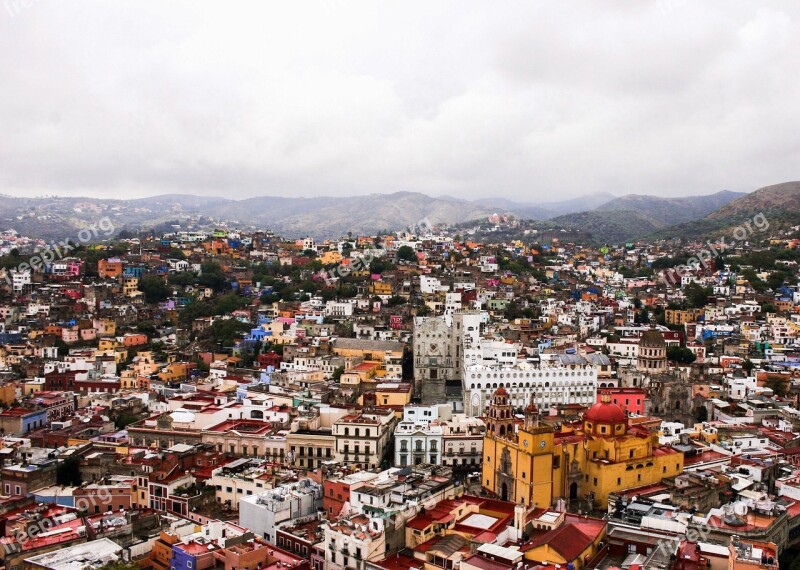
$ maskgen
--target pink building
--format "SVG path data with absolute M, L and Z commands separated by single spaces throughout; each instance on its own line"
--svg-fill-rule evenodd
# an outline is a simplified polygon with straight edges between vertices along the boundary
M 82 341 L 90 341 L 95 339 L 97 335 L 97 332 L 95 328 L 91 327 L 92 328 L 86 328 L 80 329 L 80 337 Z
M 61 332 L 62 339 L 65 343 L 69 344 L 78 342 L 80 335 L 79 331 L 77 327 L 71 328 L 64 327 Z
M 148 336 L 142 333 L 137 334 L 127 334 L 122 337 L 121 341 L 125 347 L 140 346 L 148 344 Z
M 644 409 L 646 397 L 646 393 L 644 389 L 631 387 L 612 387 L 599 390 L 597 396 L 597 402 L 601 402 L 601 395 L 604 393 L 611 395 L 611 402 L 617 405 L 629 414 L 634 415 L 644 415 Z

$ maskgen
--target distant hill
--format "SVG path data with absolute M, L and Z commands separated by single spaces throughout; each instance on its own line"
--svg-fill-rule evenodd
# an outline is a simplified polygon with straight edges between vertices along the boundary
M 770 231 L 800 224 L 800 180 L 763 187 L 723 206 L 717 210 L 700 219 L 680 224 L 656 233 L 654 237 L 667 238 L 678 236 L 688 239 L 696 239 L 708 237 L 732 237 L 735 229 L 761 213 L 769 223 Z
M 442 223 L 453 224 L 469 219 L 482 218 L 496 211 L 489 207 L 462 200 L 447 198 L 434 198 L 421 193 L 399 192 L 391 194 L 376 194 L 352 197 L 289 198 L 285 197 L 258 197 L 222 204 L 215 208 L 215 216 L 245 224 L 273 228 L 288 235 L 304 235 L 308 233 L 325 237 L 336 237 L 349 233 L 373 233 L 383 230 L 397 230 L 416 226 L 425 219 L 432 224 Z
M 581 230 L 589 233 L 594 243 L 624 243 L 649 234 L 656 228 L 663 226 L 644 212 L 632 210 L 595 210 L 570 214 L 553 218 L 550 222 L 556 226 L 571 230 Z
M 398 192 L 391 194 L 375 194 L 366 196 L 305 198 L 289 196 L 262 196 L 239 200 L 182 194 L 170 194 L 127 200 L 66 197 L 22 198 L 0 195 L 0 228 L 12 228 L 23 234 L 48 239 L 74 238 L 80 228 L 97 221 L 100 217 L 109 216 L 117 229 L 165 231 L 176 226 L 186 228 L 224 222 L 241 227 L 269 228 L 292 238 L 309 234 L 322 238 L 337 237 L 351 232 L 355 234 L 402 229 L 417 226 L 423 219 L 432 224 L 452 224 L 483 218 L 494 213 L 508 213 L 524 219 L 547 219 L 557 215 L 604 203 L 615 197 L 609 194 L 593 194 L 570 200 L 540 204 L 516 202 L 500 198 L 470 201 L 450 196 L 432 197 L 421 193 Z
M 759 189 L 736 200 L 731 202 L 708 215 L 708 219 L 720 220 L 739 219 L 743 217 L 751 217 L 758 213 L 778 212 L 788 214 L 800 214 L 800 180 L 767 186 Z
M 516 202 L 502 198 L 492 199 L 487 198 L 475 200 L 475 203 L 493 207 L 495 211 L 499 208 L 522 219 L 547 220 L 563 215 L 596 208 L 616 198 L 612 193 L 593 193 L 562 201 L 536 203 L 526 202 Z
M 223 222 L 239 227 L 270 229 L 291 237 L 310 235 L 321 238 L 338 237 L 348 233 L 359 234 L 413 227 L 425 220 L 431 224 L 452 224 L 471 219 L 484 218 L 498 209 L 455 198 L 439 199 L 419 193 L 400 192 L 392 194 L 375 194 L 366 196 L 301 198 L 293 197 L 263 196 L 240 200 L 177 194 L 126 200 L 60 197 L 38 198 L 31 199 L 0 196 L 0 229 L 13 229 L 25 235 L 50 239 L 74 238 L 81 228 L 106 216 L 111 218 L 117 230 L 183 227 L 206 225 Z
M 724 190 L 713 194 L 707 195 L 671 198 L 663 198 L 654 196 L 631 194 L 617 198 L 599 206 L 595 211 L 630 211 L 641 212 L 653 220 L 655 224 L 667 226 L 701 218 L 746 195 L 746 194 Z
M 770 186 L 749 195 L 725 191 L 705 196 L 666 198 L 634 194 L 618 197 L 605 193 L 590 194 L 574 199 L 552 202 L 519 202 L 498 198 L 470 201 L 450 196 L 432 197 L 421 193 L 405 192 L 361 196 L 304 198 L 289 196 L 262 196 L 239 200 L 226 198 L 173 194 L 127 200 L 62 197 L 19 198 L 0 195 L 0 229 L 12 228 L 23 234 L 48 239 L 74 238 L 79 229 L 105 216 L 112 218 L 117 229 L 152 229 L 206 227 L 221 223 L 243 228 L 270 229 L 290 237 L 299 237 L 310 234 L 318 238 L 338 237 L 347 233 L 362 234 L 413 227 L 425 220 L 432 224 L 457 224 L 479 219 L 493 213 L 509 213 L 519 218 L 547 221 L 548 227 L 572 229 L 590 233 L 596 242 L 618 243 L 655 235 L 662 231 L 695 232 L 708 228 L 718 229 L 756 211 L 772 211 L 776 219 L 790 217 L 798 212 L 800 182 Z
M 673 198 L 664 198 L 653 196 L 632 194 L 613 199 L 601 205 L 594 210 L 564 215 L 551 219 L 553 223 L 564 227 L 582 229 L 592 234 L 593 240 L 599 243 L 620 243 L 642 238 L 674 225 L 701 218 L 746 194 L 727 191 L 722 191 L 709 195 Z

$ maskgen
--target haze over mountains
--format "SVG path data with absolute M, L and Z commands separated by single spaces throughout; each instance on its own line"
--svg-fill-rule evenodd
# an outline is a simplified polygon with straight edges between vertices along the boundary
M 618 242 L 647 236 L 669 227 L 701 218 L 738 199 L 747 194 L 728 191 L 722 191 L 709 195 L 673 198 L 664 198 L 646 195 L 631 194 L 616 198 L 604 203 L 592 210 L 568 214 L 550 220 L 557 225 L 585 230 L 596 236 L 603 236 L 603 241 Z
M 679 224 L 657 233 L 653 237 L 667 238 L 676 236 L 693 237 L 721 237 L 730 238 L 736 228 L 741 226 L 760 214 L 769 222 L 770 230 L 800 225 L 800 181 L 792 181 L 764 187 L 728 203 L 704 217 Z
M 267 196 L 236 200 L 226 198 L 175 194 L 128 200 L 63 197 L 29 198 L 0 197 L 0 227 L 36 237 L 52 239 L 74 236 L 81 227 L 104 216 L 111 216 L 117 229 L 146 229 L 175 223 L 181 225 L 226 223 L 233 226 L 265 228 L 293 237 L 310 234 L 320 238 L 396 230 L 415 226 L 425 219 L 432 223 L 456 224 L 480 219 L 494 213 L 505 213 L 524 219 L 540 220 L 555 228 L 575 228 L 590 232 L 597 240 L 617 242 L 646 237 L 682 224 L 686 232 L 698 230 L 693 224 L 700 220 L 716 229 L 723 228 L 727 222 L 765 209 L 779 211 L 783 217 L 797 217 L 800 210 L 800 182 L 791 182 L 767 187 L 750 194 L 723 191 L 708 195 L 671 198 L 634 194 L 617 197 L 606 193 L 590 194 L 573 199 L 543 203 L 520 203 L 500 198 L 471 201 L 449 196 L 434 197 L 412 192 L 360 196 L 303 198 Z

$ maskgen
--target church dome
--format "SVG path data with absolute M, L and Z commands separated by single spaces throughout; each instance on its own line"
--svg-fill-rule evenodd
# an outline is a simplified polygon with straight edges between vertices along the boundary
M 648 329 L 642 336 L 640 340 L 639 345 L 643 347 L 654 348 L 666 348 L 666 343 L 661 332 L 655 329 Z
M 609 398 L 604 400 L 593 405 L 586 413 L 584 419 L 589 422 L 597 424 L 608 424 L 627 423 L 627 416 L 620 406 L 611 402 Z

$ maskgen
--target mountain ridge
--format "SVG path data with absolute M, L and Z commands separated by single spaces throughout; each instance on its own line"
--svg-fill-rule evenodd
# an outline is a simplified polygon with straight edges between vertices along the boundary
M 155 196 L 129 199 L 76 197 L 0 197 L 0 228 L 12 228 L 23 234 L 49 239 L 73 237 L 80 228 L 106 215 L 113 219 L 117 231 L 126 228 L 134 231 L 177 226 L 228 224 L 237 227 L 271 229 L 288 237 L 301 237 L 308 234 L 323 238 L 336 237 L 350 233 L 371 233 L 417 227 L 421 223 L 454 225 L 481 219 L 492 214 L 509 214 L 518 218 L 552 222 L 555 226 L 576 227 L 590 231 L 602 241 L 623 241 L 657 232 L 676 224 L 696 219 L 747 195 L 728 191 L 700 196 L 665 198 L 643 194 L 628 194 L 621 196 L 599 192 L 555 202 L 516 201 L 503 198 L 486 198 L 471 200 L 450 196 L 434 196 L 414 191 L 399 191 L 388 194 L 373 193 L 368 195 L 303 197 L 267 195 L 236 199 L 227 197 L 169 193 Z

